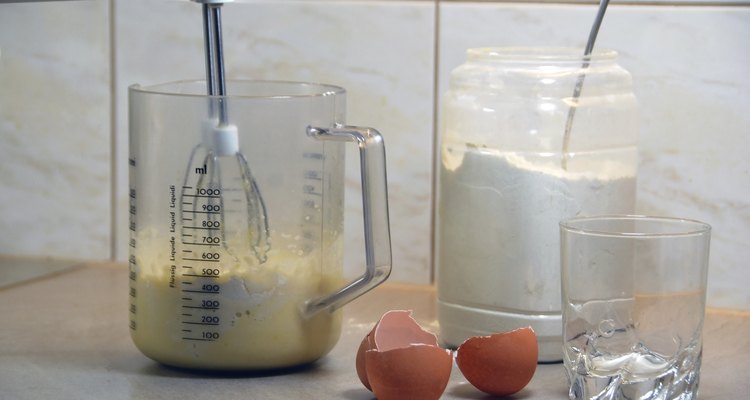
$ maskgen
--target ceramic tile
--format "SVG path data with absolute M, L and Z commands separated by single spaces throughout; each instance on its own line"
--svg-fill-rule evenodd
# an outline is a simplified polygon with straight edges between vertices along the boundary
M 108 20 L 108 1 L 0 4 L 0 182 L 3 188 L 0 197 L 0 253 L 10 255 L 47 256 L 80 259 L 102 259 L 110 257 L 110 138 Z
M 370 1 L 338 2 L 299 1 L 295 2 L 256 1 L 226 5 L 223 11 L 227 76 L 231 78 L 313 81 L 338 85 L 347 89 L 348 123 L 376 127 L 386 138 L 394 270 L 392 280 L 426 283 L 429 279 L 431 154 L 432 122 L 434 7 L 433 2 L 374 2 Z M 171 80 L 203 77 L 202 31 L 199 7 L 188 2 L 117 1 L 117 72 L 118 129 L 117 140 L 119 161 L 127 158 L 126 85 L 133 83 L 152 83 Z M 358 155 L 352 144 L 347 153 L 346 204 L 346 275 L 360 274 L 364 261 Z M 127 238 L 127 172 L 124 162 L 118 162 L 118 233 L 120 238 Z M 126 240 L 118 240 L 118 260 L 127 258 Z
M 640 213 L 686 217 L 703 220 L 714 226 L 709 278 L 708 300 L 709 306 L 750 309 L 750 272 L 746 267 L 750 249 L 744 242 L 750 235 L 750 201 L 746 193 L 750 187 L 750 162 L 745 153 L 749 147 L 750 115 L 746 111 L 750 106 L 750 53 L 746 38 L 750 36 L 750 7 L 629 6 L 611 5 L 608 10 L 596 45 L 600 48 L 611 48 L 620 51 L 620 63 L 633 74 L 635 92 L 641 105 L 640 164 L 638 190 Z M 595 11 L 594 5 L 468 4 L 446 3 L 440 7 L 440 53 L 439 92 L 445 92 L 449 71 L 463 62 L 465 48 L 491 46 L 584 46 Z

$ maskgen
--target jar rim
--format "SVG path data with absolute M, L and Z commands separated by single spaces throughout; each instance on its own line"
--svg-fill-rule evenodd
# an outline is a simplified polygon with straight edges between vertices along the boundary
M 617 51 L 609 49 L 604 49 L 594 50 L 591 55 L 585 56 L 583 49 L 574 47 L 484 47 L 480 48 L 471 48 L 466 50 L 467 58 L 473 60 L 511 62 L 578 62 L 591 62 L 614 61 L 617 57 Z

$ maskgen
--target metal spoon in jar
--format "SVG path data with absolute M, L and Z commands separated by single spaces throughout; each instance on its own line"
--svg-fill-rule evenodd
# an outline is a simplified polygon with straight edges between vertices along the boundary
M 562 169 L 567 170 L 568 155 L 570 138 L 574 118 L 577 106 L 581 93 L 586 74 L 584 72 L 578 76 L 574 90 L 571 104 L 568 111 L 563 139 L 562 158 Z M 606 10 L 609 0 L 600 0 L 598 11 L 591 29 L 585 49 L 584 54 L 582 68 L 584 71 L 589 67 L 590 61 L 590 56 L 593 50 L 594 44 Z

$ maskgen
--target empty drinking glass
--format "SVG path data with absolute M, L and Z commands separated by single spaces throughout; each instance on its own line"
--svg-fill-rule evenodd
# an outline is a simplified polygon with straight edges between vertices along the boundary
M 710 233 L 710 226 L 701 222 L 683 219 L 634 216 L 602 216 L 571 219 L 561 222 L 561 268 L 563 307 L 563 338 L 564 362 L 570 384 L 569 398 L 574 399 L 693 399 L 697 397 L 702 350 L 702 340 Z

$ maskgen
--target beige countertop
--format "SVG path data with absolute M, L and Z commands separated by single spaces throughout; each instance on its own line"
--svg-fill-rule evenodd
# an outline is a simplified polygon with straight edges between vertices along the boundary
M 345 307 L 342 337 L 331 353 L 311 366 L 295 370 L 263 374 L 200 374 L 164 367 L 143 356 L 131 342 L 128 326 L 127 269 L 123 264 L 85 264 L 73 268 L 0 288 L 0 400 L 43 399 L 331 399 L 365 400 L 374 398 L 358 381 L 354 365 L 355 354 L 361 340 L 385 311 L 392 309 L 413 309 L 415 318 L 426 328 L 435 331 L 435 293 L 433 287 L 392 284 L 385 284 Z M 700 391 L 700 399 L 747 399 L 750 387 L 750 312 L 709 310 L 706 317 L 703 364 Z M 519 399 L 566 399 L 566 383 L 562 364 L 540 365 L 529 386 L 511 398 Z M 490 399 L 466 382 L 455 366 L 443 399 Z

